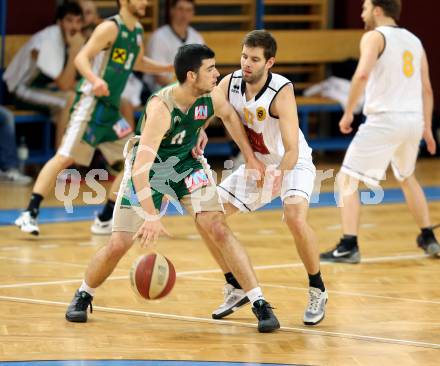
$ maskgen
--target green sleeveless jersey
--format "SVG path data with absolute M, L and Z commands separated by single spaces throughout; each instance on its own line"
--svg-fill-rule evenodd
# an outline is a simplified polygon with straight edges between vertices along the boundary
M 121 95 L 126 85 L 129 76 L 132 70 L 142 44 L 143 29 L 141 23 L 136 23 L 134 29 L 130 31 L 124 23 L 121 16 L 117 15 L 107 19 L 115 22 L 118 27 L 118 34 L 112 46 L 101 51 L 95 58 L 92 63 L 92 69 L 95 74 L 107 82 L 110 94 L 109 96 L 101 97 L 93 97 L 93 103 L 88 104 L 88 110 L 83 111 L 84 115 L 88 116 L 88 123 L 82 139 L 91 146 L 96 146 L 104 142 L 109 142 L 117 140 L 125 136 L 131 132 L 131 126 L 121 117 L 119 109 Z M 87 79 L 83 78 L 78 84 L 77 91 L 77 96 L 71 111 L 76 109 L 80 100 L 85 96 L 91 96 L 92 85 Z
M 157 156 L 151 168 L 149 180 L 153 192 L 152 197 L 155 207 L 160 210 L 163 195 L 166 195 L 174 199 L 180 199 L 200 188 L 209 184 L 209 179 L 200 161 L 192 157 L 191 151 L 196 145 L 200 129 L 213 114 L 213 104 L 209 94 L 203 95 L 196 100 L 186 113 L 182 112 L 175 104 L 172 91 L 179 84 L 171 84 L 154 94 L 149 100 L 153 97 L 159 97 L 167 106 L 171 114 L 171 126 L 163 138 L 158 150 Z M 128 182 L 121 201 L 121 207 L 140 206 L 131 177 Z M 137 134 L 141 134 L 143 128 L 154 128 L 153 125 L 145 125 L 146 117 L 144 112 L 137 126 Z M 138 145 L 134 147 L 131 164 L 133 164 L 137 153 Z
M 200 169 L 200 163 L 192 157 L 191 152 L 196 145 L 200 130 L 205 123 L 214 113 L 212 100 L 210 94 L 205 94 L 199 97 L 187 111 L 186 113 L 181 111 L 176 105 L 172 96 L 172 91 L 179 84 L 175 83 L 160 90 L 151 96 L 148 102 L 154 97 L 158 97 L 165 103 L 169 110 L 171 115 L 171 123 L 170 128 L 166 133 L 159 147 L 156 162 L 165 162 L 169 157 L 177 158 L 178 162 L 175 167 L 177 173 L 181 173 L 189 168 L 196 169 Z M 146 117 L 145 114 L 146 106 L 144 112 L 139 121 L 136 130 L 137 136 L 142 133 L 143 128 L 154 128 L 154 126 L 145 126 Z
M 112 46 L 107 49 L 102 50 L 95 58 L 92 64 L 92 69 L 96 75 L 100 77 L 107 82 L 110 93 L 109 96 L 96 98 L 104 104 L 119 109 L 121 95 L 124 89 L 137 57 L 143 41 L 143 29 L 141 23 L 136 23 L 135 27 L 131 32 L 127 27 L 120 16 L 117 15 L 107 19 L 115 22 L 119 29 L 117 37 Z M 85 92 L 91 89 L 90 83 L 84 78 L 78 84 L 78 92 Z

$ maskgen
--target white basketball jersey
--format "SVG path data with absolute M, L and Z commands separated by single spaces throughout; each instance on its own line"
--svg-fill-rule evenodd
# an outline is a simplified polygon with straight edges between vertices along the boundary
M 278 74 L 273 73 L 269 73 L 267 82 L 259 93 L 255 97 L 248 101 L 246 99 L 245 90 L 246 84 L 242 78 L 242 71 L 238 70 L 231 75 L 228 94 L 229 101 L 240 116 L 243 123 L 251 145 L 258 158 L 262 160 L 265 164 L 278 164 L 281 160 L 285 152 L 280 130 L 278 117 L 271 115 L 270 108 L 273 101 L 280 90 L 286 85 L 291 83 L 288 79 Z M 299 149 L 299 158 L 311 159 L 311 151 L 300 129 L 298 133 Z
M 384 35 L 385 45 L 384 52 L 380 55 L 367 83 L 364 110 L 365 115 L 385 112 L 412 113 L 423 114 L 423 108 L 421 72 L 421 62 L 423 54 L 423 47 L 420 40 L 410 32 L 403 28 L 390 26 L 381 26 L 374 29 Z

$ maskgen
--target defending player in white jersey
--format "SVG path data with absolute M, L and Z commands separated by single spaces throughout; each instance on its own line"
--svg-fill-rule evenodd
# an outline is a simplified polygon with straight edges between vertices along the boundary
M 271 34 L 265 31 L 257 30 L 247 34 L 242 42 L 241 69 L 225 77 L 219 85 L 242 120 L 251 145 L 257 156 L 268 167 L 264 187 L 259 187 L 254 179 L 249 179 L 244 164 L 219 185 L 218 189 L 228 216 L 239 211 L 247 212 L 254 211 L 281 195 L 283 203 L 285 220 L 294 238 L 298 252 L 306 268 L 309 278 L 309 301 L 304 316 L 304 324 L 309 325 L 318 324 L 324 317 L 326 304 L 328 296 L 321 277 L 319 261 L 319 252 L 315 234 L 307 222 L 307 213 L 310 199 L 313 189 L 316 172 L 311 155 L 311 149 L 307 144 L 299 127 L 293 84 L 285 77 L 269 72 L 274 63 L 277 45 Z M 227 283 L 225 287 L 225 302 L 211 315 L 216 319 L 223 318 L 248 302 L 245 294 L 218 250 L 211 244 L 211 251 L 224 272 Z
M 433 95 L 430 82 L 427 58 L 420 40 L 413 33 L 397 26 L 401 8 L 401 0 L 364 0 L 362 18 L 368 31 L 363 37 L 360 44 L 361 54 L 358 66 L 352 80 L 352 86 L 345 112 L 339 124 L 342 133 L 352 132 L 353 110 L 365 89 L 366 95 L 364 110 L 367 120 L 358 130 L 346 153 L 338 178 L 343 236 L 335 248 L 320 255 L 323 261 L 354 263 L 361 262 L 357 241 L 360 207 L 358 191 L 359 180 L 371 186 L 378 186 L 385 177 L 385 172 L 390 163 L 395 176 L 401 185 L 409 209 L 421 231 L 416 240 L 419 247 L 432 256 L 440 256 L 440 247 L 433 233 L 426 199 L 423 191 L 414 175 L 420 140 L 424 137 L 429 153 L 436 154 L 436 144 L 432 134 L 431 124 L 433 105 Z

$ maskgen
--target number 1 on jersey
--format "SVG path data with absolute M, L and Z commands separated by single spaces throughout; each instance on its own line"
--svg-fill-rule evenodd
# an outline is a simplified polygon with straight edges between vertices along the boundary
M 174 136 L 171 141 L 171 144 L 179 144 L 179 145 L 183 143 L 183 140 L 186 134 L 186 130 L 183 130 Z

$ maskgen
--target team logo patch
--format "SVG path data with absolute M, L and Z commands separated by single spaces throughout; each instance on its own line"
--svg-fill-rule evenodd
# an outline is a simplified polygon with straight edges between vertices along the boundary
M 132 128 L 129 124 L 125 119 L 121 119 L 113 125 L 113 129 L 118 137 L 119 138 L 125 137 L 126 136 L 132 132 Z
M 180 116 L 175 116 L 174 119 L 174 123 L 177 124 L 181 122 L 181 120 Z
M 186 187 L 190 193 L 202 187 L 209 185 L 209 180 L 207 175 L 203 169 L 201 169 L 192 173 L 192 174 L 185 178 L 185 183 Z
M 124 30 L 121 34 L 122 38 L 128 38 L 128 33 L 125 31 Z
M 194 117 L 194 119 L 197 120 L 203 120 L 208 118 L 208 106 L 205 105 L 195 106 Z
M 115 48 L 112 55 L 112 60 L 117 63 L 122 64 L 123 64 L 126 62 L 127 56 L 127 52 L 125 49 L 119 48 Z
M 261 122 L 262 121 L 266 119 L 266 111 L 264 107 L 258 107 L 256 110 L 256 112 L 257 120 Z

